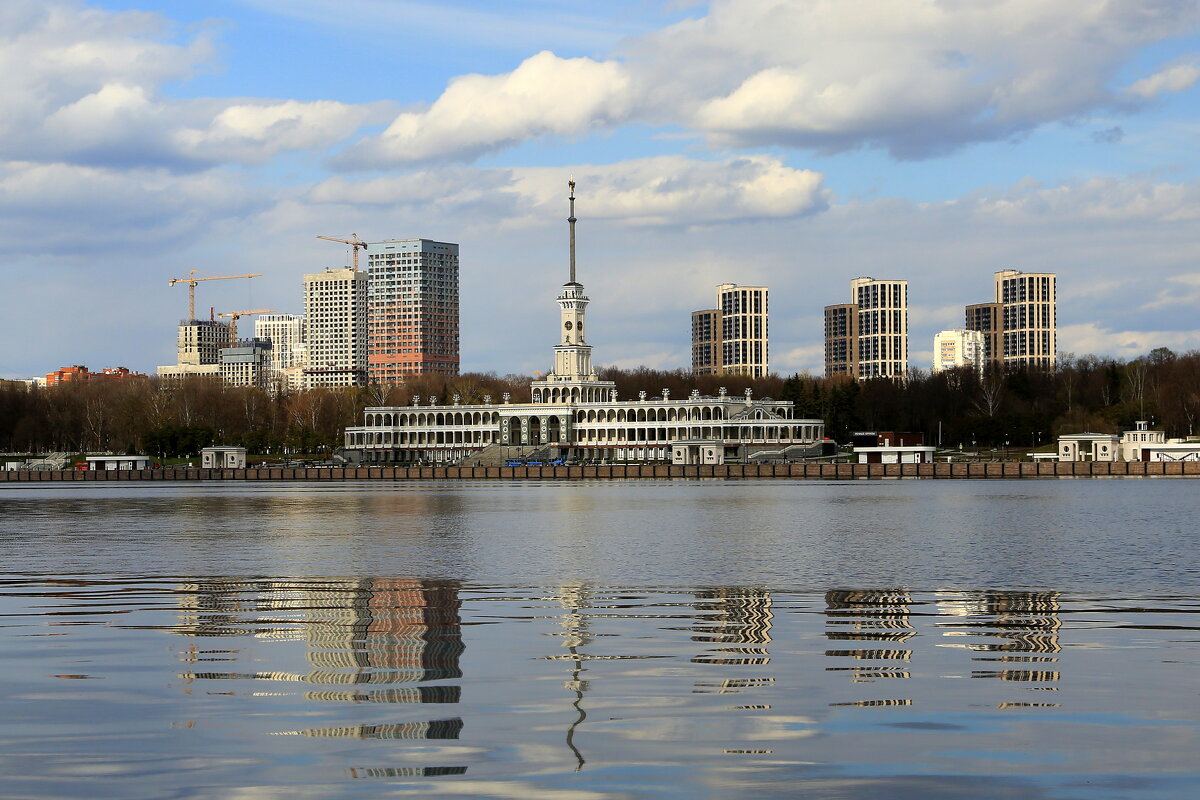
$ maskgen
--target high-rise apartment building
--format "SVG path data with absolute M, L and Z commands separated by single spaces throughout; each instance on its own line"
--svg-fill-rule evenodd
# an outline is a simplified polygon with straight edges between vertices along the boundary
M 1056 363 L 1057 340 L 1056 331 L 1056 273 L 1025 273 L 1015 270 L 1002 270 L 994 274 L 994 302 L 966 306 L 966 328 L 984 333 L 986 358 L 994 365 L 1013 365 L 1051 370 Z
M 986 361 L 985 354 L 985 336 L 981 331 L 955 329 L 941 331 L 934 336 L 932 372 L 936 373 L 941 371 L 970 366 L 982 375 Z
M 858 378 L 858 306 L 852 303 L 827 306 L 824 310 L 825 332 L 825 354 L 826 376 L 830 377 L 843 375 Z
M 459 370 L 459 248 L 458 244 L 419 239 L 382 240 L 367 245 L 369 279 L 367 304 L 368 324 L 367 361 L 370 381 L 380 383 L 400 383 L 406 376 L 430 373 L 457 375 Z
M 826 376 L 845 375 L 858 379 L 879 378 L 905 378 L 908 370 L 908 297 L 906 280 L 878 280 L 871 277 L 860 277 L 851 280 L 851 303 L 825 307 Z
M 324 386 L 347 386 L 365 384 L 367 377 L 367 273 L 349 267 L 304 275 L 306 333 L 308 352 L 308 365 L 303 371 L 305 388 Z
M 1053 368 L 1056 362 L 1056 275 L 1052 273 L 1023 273 L 1016 270 L 1005 270 L 995 273 L 996 301 L 1003 304 L 1003 357 L 1006 364 L 1016 364 L 1047 369 Z
M 720 284 L 716 290 L 716 308 L 692 312 L 692 337 L 693 373 L 698 374 L 731 374 L 763 377 L 769 372 L 768 316 L 768 288 Z
M 965 313 L 965 328 L 979 333 L 983 336 L 984 344 L 984 358 L 987 363 L 998 363 L 1001 359 L 1003 342 L 1002 335 L 1003 305 L 998 302 L 967 305 Z
M 851 280 L 852 298 L 858 309 L 858 378 L 906 378 L 908 367 L 908 301 L 906 280 L 877 280 L 870 277 L 862 277 Z
M 721 312 L 717 309 L 708 309 L 693 312 L 691 316 L 692 328 L 692 373 L 698 375 L 714 375 L 720 373 L 721 355 Z

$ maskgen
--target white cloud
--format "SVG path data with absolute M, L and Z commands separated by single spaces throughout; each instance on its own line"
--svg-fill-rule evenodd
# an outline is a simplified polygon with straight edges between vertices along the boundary
M 635 350 L 623 352 L 618 357 L 605 359 L 605 365 L 625 369 L 635 369 L 642 367 L 653 369 L 671 370 L 690 367 L 690 348 L 679 346 L 668 350 L 657 349 L 653 346 L 644 346 Z
M 867 145 L 884 147 L 899 157 L 924 157 L 973 141 L 995 139 L 1113 104 L 1116 96 L 1107 83 L 1140 46 L 1196 29 L 1200 15 L 1195 3 L 1122 4 L 1093 0 L 1048 3 L 1037 0 L 998 0 L 986 3 L 947 3 L 934 0 L 808 0 L 784 4 L 768 0 L 714 0 L 707 18 L 682 23 L 647 37 L 633 51 L 653 64 L 653 74 L 665 79 L 681 108 L 693 107 L 695 127 L 710 133 L 718 144 L 753 145 L 770 143 L 835 150 Z M 1160 79 L 1163 88 L 1182 88 L 1182 73 Z M 681 67 L 707 61 L 695 72 Z
M 1105 0 L 995 0 L 985 3 L 948 3 L 937 0 L 713 0 L 708 13 L 629 40 L 618 57 L 603 61 L 561 58 L 543 51 L 507 74 L 462 76 L 452 82 L 429 110 L 401 113 L 385 134 L 359 142 L 340 163 L 351 168 L 382 167 L 425 161 L 467 159 L 537 137 L 575 135 L 629 121 L 679 127 L 707 137 L 718 148 L 774 145 L 831 151 L 878 146 L 901 158 L 927 158 L 971 143 L 1012 137 L 1046 124 L 1109 108 L 1135 110 L 1130 98 L 1144 99 L 1190 87 L 1200 75 L 1193 63 L 1178 63 L 1121 91 L 1110 84 L 1142 47 L 1194 31 L 1200 26 L 1200 6 L 1191 2 L 1112 3 Z
M 1112 330 L 1094 322 L 1086 322 L 1059 328 L 1058 335 L 1060 351 L 1082 354 L 1103 354 L 1125 359 L 1137 358 L 1158 347 L 1167 347 L 1178 351 L 1200 349 L 1200 331 L 1190 330 Z
M 213 64 L 215 46 L 205 30 L 179 43 L 165 18 L 142 12 L 114 13 L 64 1 L 9 0 L 0 20 L 0 109 L 0 148 L 7 158 L 51 163 L 66 162 L 98 166 L 167 166 L 178 169 L 195 169 L 223 163 L 259 163 L 287 150 L 320 150 L 349 138 L 362 124 L 385 121 L 392 113 L 390 104 L 354 106 L 328 101 L 204 99 L 174 100 L 161 96 L 160 89 L 165 82 L 185 79 Z
M 638 226 L 689 226 L 808 215 L 825 210 L 829 198 L 820 173 L 788 167 L 774 157 L 756 156 L 705 162 L 680 156 L 663 156 L 602 165 L 578 165 L 568 168 L 518 168 L 479 170 L 432 170 L 360 181 L 332 178 L 313 188 L 310 199 L 322 203 L 362 203 L 400 206 L 436 204 L 444 212 L 471 206 L 505 209 L 505 226 L 544 223 L 546 215 L 561 212 L 566 192 L 565 175 L 574 175 L 588 218 Z
M 466 75 L 455 78 L 427 111 L 401 113 L 379 137 L 369 139 L 349 148 L 335 162 L 347 167 L 377 167 L 451 158 L 470 158 L 526 140 L 547 135 L 572 136 L 594 128 L 623 122 L 629 114 L 632 100 L 630 79 L 620 64 L 583 58 L 561 58 L 546 50 L 523 61 L 513 72 L 499 76 Z
M 34 374 L 67 363 L 122 363 L 143 370 L 170 359 L 183 296 L 165 282 L 187 268 L 269 273 L 259 280 L 210 284 L 199 301 L 204 307 L 302 309 L 301 274 L 343 262 L 344 248 L 312 237 L 356 232 L 368 240 L 419 235 L 462 244 L 462 335 L 464 370 L 547 370 L 558 311 L 553 299 L 566 271 L 566 176 L 578 178 L 579 272 L 593 302 L 588 312 L 596 363 L 687 367 L 690 311 L 711 306 L 715 283 L 765 284 L 771 288 L 771 365 L 778 372 L 822 371 L 822 306 L 847 299 L 849 278 L 864 274 L 910 280 L 912 352 L 924 354 L 934 332 L 960 320 L 953 309 L 991 299 L 993 271 L 1006 268 L 1059 273 L 1061 349 L 1129 357 L 1157 347 L 1195 348 L 1195 304 L 1186 304 L 1200 284 L 1193 255 L 1200 250 L 1200 228 L 1175 212 L 1195 202 L 1200 186 L 1132 180 L 1043 186 L 1029 181 L 982 191 L 950 202 L 921 204 L 893 199 L 826 205 L 817 177 L 770 159 L 705 162 L 674 157 L 640 163 L 539 169 L 442 169 L 357 181 L 336 177 L 311 186 L 277 189 L 224 170 L 182 174 L 163 169 L 119 170 L 63 164 L 0 164 L 0 248 L 8 267 L 0 277 L 0 316 L 9 326 L 35 328 L 50 303 L 71 309 L 69 324 L 43 333 L 6 357 L 5 372 Z M 793 187 L 794 202 L 762 203 L 751 188 L 766 180 Z M 130 297 L 139 297 L 137 315 L 112 315 Z M 651 179 L 664 175 L 677 183 L 660 189 Z M 80 337 L 80 330 L 105 329 L 103 337 Z M 791 215 L 771 216 L 762 209 L 785 210 Z
M 170 99 L 161 88 L 214 65 L 212 36 L 206 31 L 181 37 L 157 14 L 97 10 L 66 0 L 10 0 L 0 18 L 0 146 L 8 158 L 106 165 L 163 165 L 185 170 L 225 163 L 260 164 L 285 151 L 322 151 L 349 142 L 331 163 L 345 169 L 378 169 L 452 160 L 468 160 L 534 139 L 579 137 L 633 123 L 683 130 L 718 148 L 781 146 L 830 151 L 879 146 L 902 158 L 928 157 L 974 142 L 1013 136 L 1050 123 L 1109 108 L 1131 111 L 1162 94 L 1187 90 L 1200 78 L 1200 66 L 1183 59 L 1120 90 L 1110 84 L 1145 46 L 1195 31 L 1200 24 L 1200 5 L 1172 0 L 1117 4 L 1101 0 L 993 0 L 987 3 L 947 3 L 936 0 L 713 0 L 705 15 L 630 38 L 620 52 L 605 58 L 565 58 L 545 50 L 527 58 L 509 73 L 454 77 L 429 107 L 395 114 L 388 105 L 250 98 Z M 329 13 L 330 3 L 313 0 L 293 12 L 309 20 Z M 433 19 L 448 13 L 429 3 L 406 3 L 405 8 Z M 385 132 L 352 141 L 362 126 L 391 120 Z M 374 0 L 357 0 L 369 15 L 396 13 Z M 554 9 L 559 19 L 570 21 L 570 10 Z
M 1152 99 L 1163 93 L 1177 93 L 1191 88 L 1200 77 L 1200 66 L 1191 62 L 1176 64 L 1152 75 L 1135 82 L 1126 89 L 1127 93 L 1146 99 Z
M 813 375 L 823 375 L 822 367 L 824 356 L 824 344 L 795 345 L 786 349 L 772 349 L 770 356 L 771 367 L 773 372 L 802 372 L 806 371 Z
M 381 119 L 380 115 L 387 107 L 384 103 L 372 106 L 352 105 L 331 101 L 301 102 L 291 100 L 277 103 L 260 102 L 231 105 L 220 111 L 205 129 L 190 128 L 177 131 L 174 138 L 181 153 L 215 162 L 230 161 L 248 163 L 262 162 L 283 151 L 296 150 L 319 150 L 346 139 L 363 125 Z
M 788 167 L 774 157 L 758 156 L 728 159 L 720 162 L 697 161 L 676 155 L 621 162 L 614 165 L 572 167 L 586 198 L 589 218 L 639 225 L 698 225 L 755 219 L 788 218 L 819 212 L 826 207 L 828 198 L 820 173 Z M 561 203 L 563 169 L 552 168 L 514 168 L 515 190 L 532 198 L 534 209 Z

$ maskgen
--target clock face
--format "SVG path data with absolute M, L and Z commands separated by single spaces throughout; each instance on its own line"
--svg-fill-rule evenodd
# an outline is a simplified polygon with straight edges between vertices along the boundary
M 564 326 L 566 330 L 570 331 L 573 327 L 573 325 L 571 321 L 567 321 Z
M 582 333 L 582 322 L 578 324 L 578 330 L 581 334 Z

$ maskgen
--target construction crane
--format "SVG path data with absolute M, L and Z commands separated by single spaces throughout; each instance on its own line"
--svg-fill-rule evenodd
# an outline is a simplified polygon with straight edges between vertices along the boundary
M 360 240 L 356 233 L 351 233 L 351 239 L 345 239 L 327 236 L 318 235 L 316 238 L 342 243 L 350 245 L 353 253 L 353 270 L 358 272 L 358 248 L 366 249 L 368 244 Z
M 272 313 L 275 309 L 255 309 L 253 310 L 243 310 L 224 313 L 219 314 L 220 317 L 229 317 L 231 320 L 230 326 L 231 332 L 231 346 L 236 346 L 237 340 L 237 320 L 243 316 L 264 313 Z
M 261 273 L 225 276 L 218 276 L 195 278 L 196 270 L 190 270 L 189 277 L 171 279 L 168 286 L 173 286 L 179 283 L 186 283 L 189 289 L 188 302 L 188 321 L 195 320 L 195 288 L 197 283 L 204 281 L 232 279 L 247 278 L 251 278 L 261 276 Z

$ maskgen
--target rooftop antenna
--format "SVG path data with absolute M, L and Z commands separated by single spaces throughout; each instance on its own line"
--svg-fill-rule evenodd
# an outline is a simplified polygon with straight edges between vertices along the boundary
M 570 259 L 570 284 L 576 284 L 576 264 L 575 229 L 576 219 L 574 209 L 575 196 L 574 192 L 576 184 L 572 177 L 569 181 L 570 195 L 569 194 L 570 207 L 570 215 L 568 219 L 570 235 L 569 241 Z

